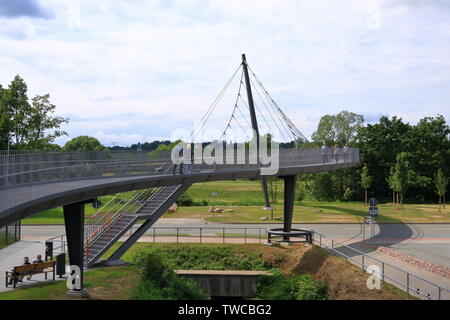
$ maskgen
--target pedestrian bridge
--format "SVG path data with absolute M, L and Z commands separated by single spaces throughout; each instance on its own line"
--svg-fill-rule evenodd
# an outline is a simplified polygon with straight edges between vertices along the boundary
M 127 191 L 145 189 L 171 185 L 190 184 L 209 181 L 230 180 L 245 178 L 260 178 L 263 166 L 249 163 L 236 165 L 208 165 L 204 163 L 200 165 L 194 165 L 182 175 L 172 173 L 172 164 L 169 153 L 151 152 L 59 152 L 33 153 L 16 151 L 7 155 L 5 151 L 0 157 L 0 227 L 43 211 L 73 203 L 87 201 L 98 197 Z M 330 154 L 327 162 L 323 162 L 323 157 L 320 149 L 281 149 L 278 176 L 287 176 L 343 169 L 356 166 L 359 162 L 359 150 L 351 147 L 347 158 L 333 159 Z
M 202 118 L 186 141 L 191 146 L 183 151 L 184 172 L 175 174 L 172 152 L 121 151 L 87 152 L 0 152 L 0 227 L 49 209 L 63 206 L 70 266 L 80 270 L 93 265 L 138 222 L 144 221 L 138 229 L 110 256 L 108 260 L 118 260 L 170 207 L 193 183 L 247 178 L 256 179 L 261 178 L 266 208 L 270 206 L 265 175 L 278 176 L 284 180 L 284 239 L 288 241 L 291 230 L 297 175 L 350 168 L 359 165 L 359 150 L 355 148 L 334 149 L 332 153 L 328 148 L 305 148 L 306 138 L 276 103 L 251 69 L 243 54 L 242 62 Z M 212 140 L 216 146 L 228 146 L 224 155 L 213 148 L 214 155 L 204 156 L 203 144 L 194 144 L 199 141 L 198 135 L 205 131 L 211 117 L 235 79 L 239 79 L 236 96 L 231 94 L 233 110 L 220 138 Z M 103 195 L 117 194 L 110 202 L 105 205 L 85 224 L 84 205 Z M 265 147 L 269 137 L 270 157 L 260 157 Z M 279 150 L 276 141 L 292 147 Z M 74 290 L 82 292 L 82 272 L 80 274 L 80 287 Z M 227 141 L 248 141 L 239 145 Z M 128 193 L 126 202 L 121 193 Z M 130 194 L 134 189 L 140 191 Z M 252 95 L 255 90 L 257 99 Z M 198 149 L 202 154 L 197 157 Z

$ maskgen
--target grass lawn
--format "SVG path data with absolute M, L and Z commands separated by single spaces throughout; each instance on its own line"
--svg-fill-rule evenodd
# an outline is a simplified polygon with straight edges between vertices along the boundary
M 319 202 L 315 201 L 305 201 L 300 205 L 296 205 L 294 209 L 294 215 L 293 219 L 295 223 L 361 223 L 368 214 L 368 207 L 360 203 Z M 270 211 L 263 210 L 262 206 L 218 206 L 222 209 L 233 209 L 233 212 L 213 214 L 208 212 L 208 207 L 181 207 L 177 213 L 164 216 L 167 218 L 203 218 L 209 222 L 232 223 L 262 223 L 261 218 L 268 217 L 270 221 L 271 215 Z M 398 210 L 393 204 L 383 204 L 379 206 L 381 216 L 377 218 L 377 222 L 384 223 L 397 223 L 401 222 L 410 223 L 434 223 L 445 222 L 450 223 L 450 209 L 446 209 L 439 213 L 436 205 L 404 205 L 404 209 Z M 274 218 L 283 216 L 283 208 L 282 203 L 278 203 L 275 207 L 274 214 Z
M 85 273 L 85 279 L 84 284 L 92 299 L 113 300 L 128 300 L 134 298 L 134 289 L 139 281 L 135 266 L 121 266 L 119 267 L 90 270 Z M 65 281 L 56 281 L 58 282 L 47 283 L 30 287 L 18 289 L 0 293 L 0 300 L 44 300 L 65 299 L 65 295 L 68 291 Z
M 164 218 L 203 218 L 210 222 L 233 223 L 261 223 L 261 218 L 270 216 L 270 212 L 262 209 L 264 205 L 260 181 L 239 180 L 237 181 L 228 181 L 201 183 L 194 184 L 187 192 L 197 204 L 205 200 L 209 206 L 215 206 L 224 209 L 233 209 L 234 212 L 211 215 L 208 211 L 208 206 L 181 207 L 176 214 L 166 214 Z M 294 222 L 301 223 L 359 223 L 363 221 L 364 216 L 368 215 L 368 207 L 358 202 L 319 202 L 312 199 L 306 199 L 300 206 L 297 202 L 294 211 Z M 397 222 L 414 223 L 450 223 L 450 206 L 439 212 L 438 205 L 426 204 L 405 204 L 403 210 L 398 210 L 396 206 L 391 204 L 380 204 L 379 207 L 381 216 L 377 220 L 378 222 L 393 223 Z M 62 208 L 56 208 L 23 220 L 22 224 L 63 224 Z M 278 183 L 277 202 L 273 205 L 275 208 L 274 217 L 283 217 L 283 183 Z M 96 210 L 90 205 L 86 205 L 86 215 L 91 216 Z M 104 205 L 112 196 L 107 196 L 100 199 Z M 212 195 L 217 192 L 217 196 Z

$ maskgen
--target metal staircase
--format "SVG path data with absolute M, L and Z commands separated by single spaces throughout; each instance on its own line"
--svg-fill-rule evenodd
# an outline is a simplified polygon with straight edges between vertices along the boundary
M 116 195 L 105 207 L 110 209 L 98 213 L 93 217 L 94 222 L 87 226 L 85 233 L 85 266 L 90 267 L 119 240 L 127 233 L 134 224 L 140 221 L 144 221 L 142 225 L 135 233 L 131 234 L 125 243 L 127 249 L 122 245 L 113 255 L 118 256 L 121 251 L 120 256 L 135 242 L 143 235 L 141 228 L 145 225 L 145 231 L 153 225 L 170 207 L 190 186 L 190 184 L 184 184 L 182 185 L 172 185 L 158 188 L 154 191 L 150 190 L 146 190 L 137 192 Z M 127 201 L 122 200 L 127 194 L 129 198 Z M 140 236 L 136 236 L 139 231 Z

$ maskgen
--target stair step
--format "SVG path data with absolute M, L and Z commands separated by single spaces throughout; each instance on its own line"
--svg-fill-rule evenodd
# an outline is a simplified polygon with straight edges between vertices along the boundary
M 132 225 L 136 221 L 142 216 L 149 216 L 156 213 L 163 204 L 167 202 L 180 187 L 180 185 L 173 186 L 161 187 L 157 194 L 151 195 L 148 199 L 144 200 L 134 201 L 134 205 L 137 205 L 141 207 L 133 213 L 123 213 L 103 231 L 101 232 L 89 246 L 89 254 L 86 254 L 86 266 L 89 265 L 98 260 L 100 253 L 113 244 L 118 240 L 120 234 L 125 234 Z M 91 228 L 95 229 L 95 225 L 91 225 Z

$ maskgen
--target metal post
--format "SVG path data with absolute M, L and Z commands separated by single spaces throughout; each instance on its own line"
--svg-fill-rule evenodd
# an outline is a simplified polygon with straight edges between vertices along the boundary
M 362 254 L 362 271 L 365 271 L 364 264 L 365 266 L 365 254 Z
M 83 289 L 83 280 L 84 258 L 84 216 L 85 218 L 84 206 L 85 202 L 80 202 L 68 205 L 63 207 L 64 213 L 65 230 L 68 244 L 69 262 L 70 266 L 75 266 L 79 268 L 80 273 L 79 277 L 80 283 L 79 287 L 74 288 L 74 292 L 82 293 Z
M 318 246 L 322 247 L 322 234 L 320 234 L 320 245 Z
M 223 228 L 223 244 L 225 244 L 225 228 Z
M 334 240 L 332 240 L 332 249 L 334 249 Z
M 407 272 L 407 294 L 409 295 L 410 294 L 409 291 L 410 275 L 409 272 Z
M 9 185 L 9 167 L 10 149 L 10 136 L 8 131 L 7 151 L 7 155 L 6 160 L 7 158 L 6 169 L 6 181 L 5 185 Z
M 156 228 L 153 228 L 153 243 L 155 243 L 156 232 Z
M 261 230 L 259 227 L 258 232 L 258 242 L 260 245 L 261 241 Z
M 382 266 L 382 280 L 384 283 L 385 279 L 385 264 L 383 261 Z
M 179 243 L 179 229 L 177 226 L 176 230 L 177 238 L 177 243 Z
M 200 228 L 200 243 L 202 243 L 202 228 Z
M 441 288 L 439 285 L 438 290 L 438 300 L 441 300 Z
M 289 232 L 291 231 L 293 215 L 294 203 L 295 198 L 296 176 L 293 175 L 289 176 L 280 177 L 284 180 L 284 225 L 283 232 Z M 290 241 L 290 236 L 285 236 L 283 241 Z
M 244 241 L 245 245 L 247 242 L 247 228 L 243 229 L 245 230 L 245 234 Z

